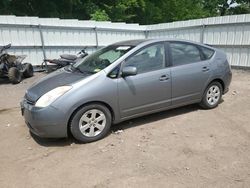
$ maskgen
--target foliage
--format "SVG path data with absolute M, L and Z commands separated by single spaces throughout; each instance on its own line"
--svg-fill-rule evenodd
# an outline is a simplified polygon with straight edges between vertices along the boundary
M 235 14 L 244 14 L 249 12 L 250 10 L 250 1 L 248 0 L 205 0 L 203 4 L 204 4 L 204 9 L 208 10 L 208 11 L 210 14 L 210 16 L 221 16 Z
M 90 14 L 91 18 L 91 20 L 102 21 L 107 21 L 111 19 L 109 17 L 105 10 L 101 10 L 99 9 L 97 10 L 92 14 Z
M 57 17 L 64 18 L 91 19 L 101 21 L 105 21 L 107 20 L 132 23 L 136 22 L 142 24 L 148 24 L 164 22 L 169 22 L 181 20 L 193 19 L 214 16 L 228 15 L 250 13 L 250 0 L 156 0 L 158 1 L 152 0 L 0 0 L 0 15 L 8 15 L 6 14 L 21 16 Z

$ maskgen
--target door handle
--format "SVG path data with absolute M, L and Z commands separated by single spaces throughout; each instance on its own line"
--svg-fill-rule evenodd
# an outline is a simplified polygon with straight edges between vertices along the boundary
M 205 66 L 203 68 L 202 66 L 202 71 L 205 72 L 209 71 L 209 67 Z
M 167 75 L 163 75 L 158 79 L 161 81 L 165 81 L 169 79 L 169 76 Z

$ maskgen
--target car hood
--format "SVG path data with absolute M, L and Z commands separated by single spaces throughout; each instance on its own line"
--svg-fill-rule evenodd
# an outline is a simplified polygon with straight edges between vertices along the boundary
M 26 91 L 25 98 L 29 101 L 33 103 L 34 103 L 43 95 L 53 89 L 57 87 L 66 85 L 70 85 L 76 82 L 86 78 L 90 76 L 90 74 L 85 74 L 78 72 L 70 72 L 66 71 L 63 67 L 63 69 L 58 70 L 55 72 L 51 73 L 43 78 L 33 85 Z

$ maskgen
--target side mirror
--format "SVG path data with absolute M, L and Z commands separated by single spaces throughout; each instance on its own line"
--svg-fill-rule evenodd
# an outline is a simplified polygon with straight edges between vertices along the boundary
M 122 70 L 122 77 L 131 76 L 138 74 L 137 73 L 137 68 L 132 66 L 127 66 L 129 67 L 124 67 Z

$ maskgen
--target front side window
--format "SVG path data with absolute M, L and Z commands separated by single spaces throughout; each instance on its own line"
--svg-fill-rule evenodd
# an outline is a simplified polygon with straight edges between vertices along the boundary
M 113 78 L 117 78 L 120 70 L 120 65 L 116 67 L 109 73 L 108 77 Z
M 138 73 L 142 73 L 156 70 L 161 69 L 165 66 L 165 55 L 164 44 L 160 43 L 161 44 L 155 44 L 145 48 L 141 50 L 127 59 L 125 63 L 125 67 L 132 66 L 136 67 Z
M 173 66 L 176 66 L 191 63 L 197 62 L 202 60 L 201 57 L 200 51 L 199 50 L 195 45 L 184 43 L 177 43 L 171 42 L 170 45 L 170 47 L 172 55 L 172 60 Z
M 112 45 L 101 49 L 88 56 L 81 61 L 73 65 L 73 67 L 77 69 L 82 72 L 92 73 L 92 74 L 96 73 L 105 68 L 116 61 L 118 59 L 121 57 L 133 48 L 135 46 L 128 46 Z

